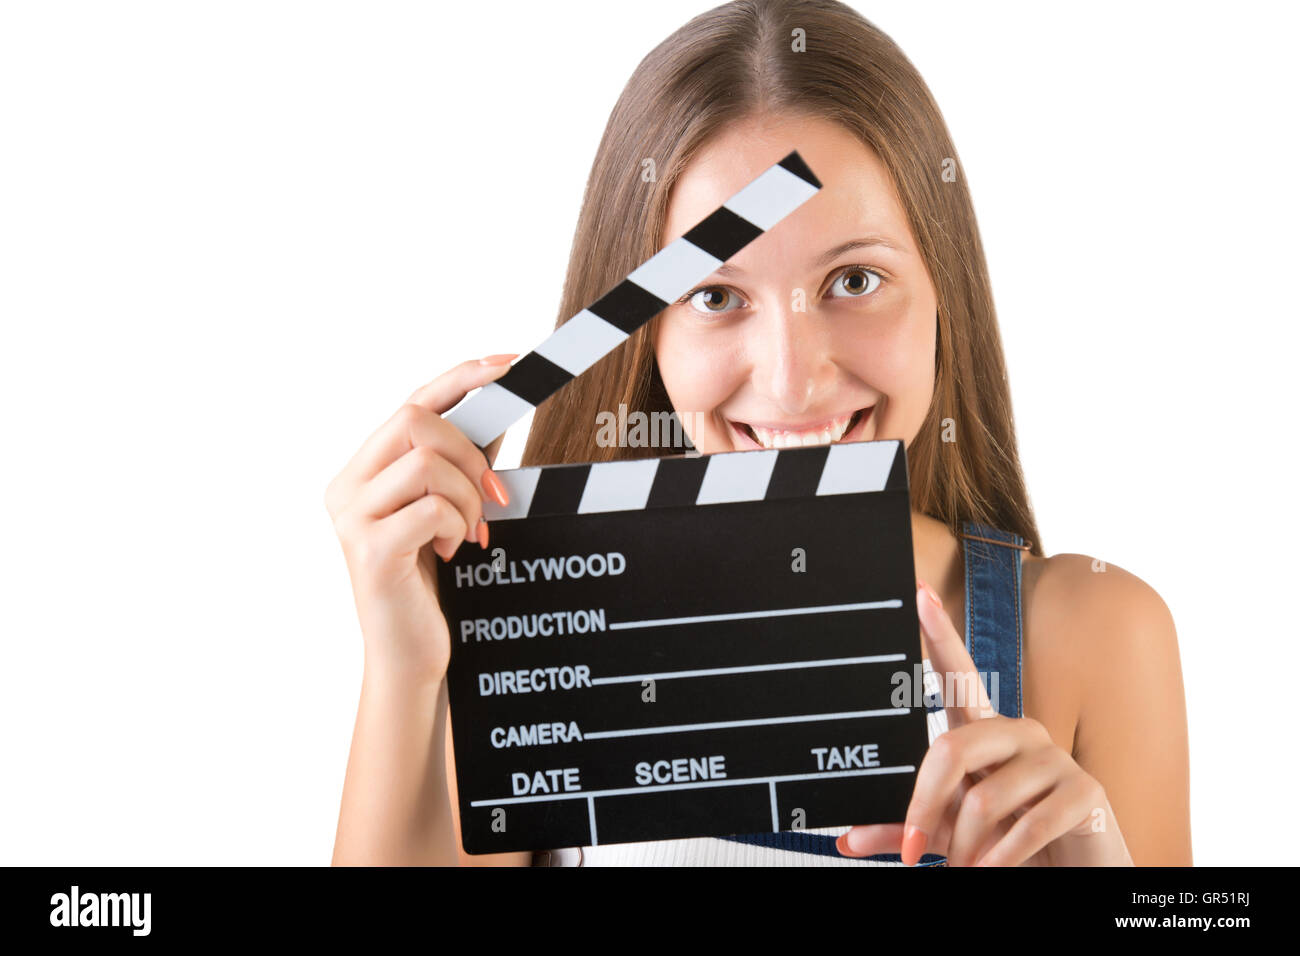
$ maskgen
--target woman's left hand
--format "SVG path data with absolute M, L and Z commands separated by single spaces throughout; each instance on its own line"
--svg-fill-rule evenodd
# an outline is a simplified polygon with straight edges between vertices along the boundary
M 1053 741 L 1044 726 L 1031 718 L 1004 718 L 991 705 L 975 666 L 950 619 L 924 581 L 917 594 L 917 606 L 931 665 L 950 700 L 943 701 L 949 729 L 934 739 L 920 766 L 904 824 L 857 825 L 837 840 L 841 854 L 854 857 L 897 852 L 905 864 L 914 865 L 925 851 L 946 856 L 950 865 L 1015 865 L 1048 866 L 1134 865 L 1102 786 Z

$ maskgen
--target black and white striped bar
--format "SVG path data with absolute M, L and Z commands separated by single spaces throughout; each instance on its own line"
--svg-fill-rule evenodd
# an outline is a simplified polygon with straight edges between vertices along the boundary
M 439 601 L 452 636 L 447 677 L 463 846 L 472 854 L 902 821 L 916 773 L 937 721 L 934 680 L 921 666 L 906 456 L 902 441 L 884 440 L 782 449 L 499 471 L 511 498 L 508 507 L 486 506 L 492 539 L 488 551 L 468 542 L 436 570 Z
M 505 508 L 485 498 L 484 517 L 493 525 L 502 520 L 562 514 L 581 514 L 754 501 L 803 496 L 847 494 L 906 489 L 906 461 L 902 442 L 890 440 L 797 448 L 731 452 L 695 457 L 663 458 L 522 468 L 497 472 L 509 495 Z
M 819 190 L 822 184 L 794 150 L 756 178 L 682 236 L 666 246 L 593 303 L 566 321 L 542 344 L 516 361 L 504 376 L 478 390 L 444 416 L 480 447 L 484 447 L 569 381 L 579 375 L 733 256 L 800 206 Z

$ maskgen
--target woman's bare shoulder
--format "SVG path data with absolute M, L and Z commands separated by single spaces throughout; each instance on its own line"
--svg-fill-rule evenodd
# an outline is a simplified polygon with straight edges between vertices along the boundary
M 1038 713 L 1046 715 L 1058 728 L 1068 727 L 1072 751 L 1079 746 L 1078 731 L 1086 711 L 1123 707 L 1122 696 L 1133 691 L 1131 673 L 1149 674 L 1178 661 L 1172 614 L 1157 591 L 1140 577 L 1120 566 L 1086 554 L 1062 553 L 1046 557 L 1024 556 L 1022 565 L 1025 660 L 1025 714 L 1048 724 Z
M 1063 636 L 1068 633 L 1090 637 L 1088 650 L 1096 649 L 1108 642 L 1122 641 L 1135 630 L 1132 626 L 1120 627 L 1117 635 L 1115 625 L 1124 622 L 1137 623 L 1139 631 L 1152 626 L 1159 626 L 1171 620 L 1170 612 L 1162 598 L 1152 586 L 1125 568 L 1085 554 L 1062 553 L 1043 558 L 1025 555 L 1022 566 L 1027 614 L 1032 613 L 1039 625 L 1050 626 L 1052 632 Z
M 1033 597 L 1027 595 L 1025 714 L 1041 721 L 1081 767 L 1101 784 L 1137 864 L 1190 865 L 1189 754 L 1185 698 L 1177 635 L 1171 611 L 1152 585 L 1124 568 L 1087 555 L 1070 553 L 1024 562 L 1025 580 L 1033 576 Z M 1064 704 L 1054 698 L 1058 693 L 1069 699 Z

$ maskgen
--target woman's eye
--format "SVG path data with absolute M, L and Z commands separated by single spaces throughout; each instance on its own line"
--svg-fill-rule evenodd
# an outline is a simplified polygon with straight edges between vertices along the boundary
M 699 290 L 689 296 L 688 301 L 696 311 L 710 313 L 719 313 L 731 310 L 727 307 L 730 303 L 738 302 L 738 298 L 727 289 L 718 286 Z
M 837 277 L 832 284 L 830 294 L 834 297 L 861 297 L 869 294 L 877 289 L 883 280 L 880 275 L 871 270 L 860 267 L 853 267 L 846 270 Z M 845 289 L 845 294 L 841 296 L 835 294 L 837 289 Z
M 864 297 L 875 291 L 883 281 L 883 277 L 873 270 L 862 267 L 851 267 L 841 272 L 835 279 L 828 294 L 832 297 Z M 681 302 L 688 302 L 697 313 L 719 314 L 728 312 L 740 307 L 742 303 L 739 297 L 724 287 L 708 287 L 698 289 L 682 297 Z

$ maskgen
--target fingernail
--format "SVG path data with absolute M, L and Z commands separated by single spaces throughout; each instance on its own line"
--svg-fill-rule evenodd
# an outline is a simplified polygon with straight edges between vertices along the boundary
M 845 848 L 849 854 L 860 854 L 864 848 L 862 845 L 866 838 L 866 833 L 856 833 L 851 830 L 842 835 Z
M 919 580 L 920 590 L 938 607 L 942 608 L 942 602 L 938 596 L 924 580 Z
M 489 532 L 486 520 L 480 517 L 477 527 L 477 539 L 482 549 L 486 550 L 488 543 Z
M 842 855 L 848 855 L 849 851 L 846 844 L 845 837 L 846 839 L 846 834 L 842 834 L 836 838 L 835 845 L 838 852 Z
M 499 353 L 479 359 L 479 364 L 486 366 L 491 365 L 502 365 L 507 364 L 515 358 L 520 353 Z
M 927 834 L 915 825 L 908 825 L 905 830 L 901 851 L 901 860 L 906 865 L 915 865 L 920 859 L 923 854 L 927 840 Z
M 509 502 L 505 487 L 489 466 L 482 475 L 481 484 L 490 497 L 500 506 L 506 507 Z

